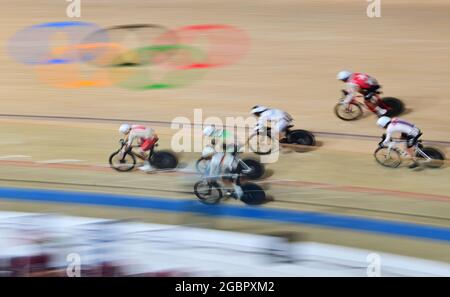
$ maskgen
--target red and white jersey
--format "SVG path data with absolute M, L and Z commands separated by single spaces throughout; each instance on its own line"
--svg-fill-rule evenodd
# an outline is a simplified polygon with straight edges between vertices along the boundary
M 155 135 L 155 131 L 151 128 L 141 125 L 132 125 L 128 137 L 128 145 L 131 145 L 132 143 L 135 139 L 147 139 L 151 138 Z
M 387 144 L 391 139 L 393 134 L 396 133 L 402 133 L 413 136 L 417 136 L 420 132 L 420 130 L 413 124 L 401 119 L 397 118 L 393 118 L 390 123 L 386 129 L 386 138 L 384 142 L 385 143 Z
M 361 73 L 353 73 L 349 78 L 346 83 L 352 86 L 356 86 L 360 88 L 361 89 L 367 89 L 373 86 L 379 85 L 376 79 L 372 77 L 367 74 Z

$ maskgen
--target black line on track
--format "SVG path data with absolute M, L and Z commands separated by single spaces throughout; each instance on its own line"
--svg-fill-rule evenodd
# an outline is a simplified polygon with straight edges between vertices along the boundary
M 9 118 L 7 117 L 20 118 L 42 119 L 65 120 L 79 120 L 84 121 L 113 122 L 131 122 L 144 123 L 166 125 L 174 124 L 194 126 L 202 126 L 202 124 L 196 123 L 187 123 L 177 122 L 161 121 L 139 120 L 126 119 L 110 118 L 86 117 L 59 116 L 43 115 L 32 115 L 10 114 L 0 114 L 0 117 Z M 360 134 L 342 133 L 336 132 L 312 131 L 312 133 L 323 136 L 327 137 L 344 137 L 355 138 L 372 139 L 377 140 L 381 137 L 376 136 Z M 450 141 L 427 140 L 423 142 L 433 144 L 450 145 Z M 247 128 L 245 127 L 237 127 L 240 128 Z
M 274 202 L 279 202 L 287 204 L 301 204 L 317 206 L 329 207 L 345 209 L 350 210 L 355 210 L 371 212 L 383 213 L 399 215 L 405 216 L 418 217 L 431 219 L 435 219 L 447 221 L 450 221 L 450 218 L 435 216 L 424 215 L 418 214 L 413 214 L 383 210 L 379 210 L 364 208 L 337 205 L 333 204 L 326 204 L 309 202 L 293 201 L 283 200 L 279 200 L 275 199 Z

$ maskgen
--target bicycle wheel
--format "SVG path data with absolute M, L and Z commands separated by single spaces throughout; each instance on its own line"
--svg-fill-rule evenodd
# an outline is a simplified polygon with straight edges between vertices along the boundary
M 136 163 L 136 159 L 134 155 L 127 152 L 121 159 L 120 155 L 120 150 L 115 152 L 109 157 L 109 162 L 112 168 L 120 172 L 126 172 L 131 170 L 135 167 Z
M 381 98 L 382 103 L 388 107 L 388 109 L 385 115 L 385 116 L 392 117 L 397 116 L 404 112 L 405 109 L 404 104 L 402 101 L 396 98 L 392 97 L 383 97 L 385 98 Z
M 272 147 L 272 138 L 267 134 L 262 134 L 258 133 L 251 136 L 248 141 L 250 150 L 253 152 L 260 155 L 266 155 L 271 153 Z
M 416 154 L 417 158 L 421 159 L 427 167 L 433 168 L 437 168 L 441 167 L 444 163 L 445 157 L 443 153 L 436 149 L 431 147 L 425 147 L 421 149 L 424 154 L 428 156 L 428 157 L 432 159 L 428 161 L 423 160 L 426 158 L 419 153 Z
M 402 161 L 400 153 L 395 149 L 389 149 L 385 147 L 380 147 L 375 150 L 374 155 L 375 158 L 378 163 L 386 167 L 394 168 L 398 167 L 401 163 Z
M 264 165 L 256 160 L 252 159 L 243 159 L 242 162 L 243 162 L 252 170 L 248 173 L 241 173 L 243 172 L 241 171 L 245 169 L 241 163 L 238 164 L 236 171 L 238 174 L 242 174 L 246 177 L 250 179 L 257 179 L 261 178 L 264 174 L 265 173 L 265 169 Z
M 171 169 L 176 168 L 178 164 L 178 160 L 175 155 L 169 152 L 161 151 L 159 151 L 154 153 L 151 159 L 151 165 L 158 169 Z
M 198 173 L 202 174 L 206 173 L 207 169 L 209 165 L 210 159 L 208 158 L 209 159 L 204 158 L 200 158 L 196 163 L 196 169 Z
M 241 186 L 241 187 L 244 193 L 244 194 L 241 198 L 241 199 L 245 204 L 252 205 L 256 205 L 264 203 L 266 200 L 266 196 L 264 191 L 259 185 L 252 183 L 246 183 Z
M 352 102 L 346 106 L 347 105 L 341 102 L 340 102 L 335 106 L 334 111 L 336 115 L 336 116 L 342 120 L 347 121 L 357 120 L 359 118 L 363 115 L 363 111 L 360 105 L 356 103 Z
M 290 143 L 302 145 L 311 146 L 315 145 L 315 138 L 313 134 L 308 131 L 297 129 L 299 130 L 294 130 L 289 133 L 287 137 L 288 143 Z
M 221 198 L 223 197 L 223 194 L 220 185 L 216 182 L 209 182 L 205 180 L 201 180 L 194 185 L 194 192 L 197 197 L 198 197 L 199 201 L 205 204 L 209 204 L 210 205 L 219 203 Z

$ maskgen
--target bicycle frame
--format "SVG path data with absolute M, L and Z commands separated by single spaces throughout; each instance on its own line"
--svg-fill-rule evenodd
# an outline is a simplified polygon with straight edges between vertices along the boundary
M 154 147 L 158 145 L 155 143 L 149 151 L 149 152 L 148 156 L 143 156 L 140 154 L 133 151 L 133 148 L 136 148 L 140 146 L 138 145 L 132 145 L 127 149 L 126 153 L 131 154 L 140 159 L 144 161 L 146 160 L 150 160 L 154 152 Z M 121 145 L 121 149 L 119 150 L 122 150 L 125 145 L 126 147 L 126 143 L 122 138 L 120 141 Z M 125 157 L 125 154 L 124 155 Z
M 248 171 L 252 169 L 242 160 L 242 159 L 238 157 L 238 154 L 237 154 L 233 156 L 235 157 L 234 158 L 233 163 L 236 159 L 239 166 L 239 163 L 242 167 L 244 171 Z M 217 178 L 222 177 L 229 177 L 234 174 L 229 174 L 231 175 L 227 175 L 217 176 Z M 212 158 L 208 159 L 211 160 L 211 159 Z M 212 178 L 214 177 L 209 177 Z
M 379 106 L 380 107 L 384 109 L 389 109 L 389 107 L 382 101 L 380 96 L 381 92 L 377 91 L 369 98 L 371 99 L 366 99 L 364 95 L 362 93 L 361 96 L 356 96 L 349 102 L 351 103 L 359 105 L 364 107 L 368 109 L 373 112 L 375 112 L 375 107 Z M 376 103 L 373 103 L 370 101 L 374 96 L 376 100 Z M 347 94 L 347 93 L 344 89 L 343 91 L 344 97 L 341 99 L 343 100 Z M 360 98 L 362 97 L 363 102 L 359 102 L 361 101 L 356 98 Z
M 390 154 L 391 150 L 396 150 L 401 153 L 402 157 L 403 156 L 406 154 L 403 150 L 398 147 L 398 144 L 406 144 L 406 141 L 404 140 L 392 140 L 394 141 L 390 141 L 390 145 L 389 144 L 388 149 L 388 154 Z M 420 147 L 420 142 L 417 142 L 414 146 L 414 152 L 416 155 L 418 154 L 428 161 L 433 160 L 428 155 L 424 153 Z M 393 145 L 391 145 L 391 144 L 395 144 Z

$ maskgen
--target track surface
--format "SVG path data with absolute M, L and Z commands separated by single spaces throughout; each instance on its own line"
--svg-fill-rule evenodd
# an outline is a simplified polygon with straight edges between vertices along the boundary
M 205 78 L 188 87 L 140 92 L 117 88 L 56 89 L 39 82 L 31 67 L 17 64 L 4 51 L 0 52 L 2 107 L 0 118 L 0 184 L 4 186 L 48 188 L 159 196 L 177 199 L 195 199 L 189 194 L 196 177 L 186 171 L 148 175 L 138 172 L 119 174 L 106 167 L 107 156 L 117 147 L 117 124 L 123 119 L 154 125 L 161 137 L 161 148 L 169 148 L 169 138 L 175 133 L 166 125 L 178 116 L 193 119 L 193 108 L 203 108 L 203 117 L 247 116 L 249 108 L 257 103 L 287 109 L 296 119 L 296 127 L 316 132 L 319 146 L 311 151 L 285 151 L 277 163 L 267 165 L 270 175 L 262 183 L 274 200 L 262 207 L 317 211 L 450 227 L 449 185 L 450 169 L 409 171 L 406 167 L 391 170 L 377 166 L 371 155 L 382 132 L 374 125 L 375 117 L 369 114 L 357 122 L 342 122 L 331 113 L 339 95 L 340 85 L 334 79 L 336 72 L 343 68 L 372 73 L 381 81 L 386 96 L 394 96 L 403 99 L 409 109 L 404 116 L 421 127 L 426 141 L 449 154 L 450 128 L 450 91 L 446 83 L 450 80 L 450 20 L 448 16 L 450 5 L 447 1 L 398 1 L 382 4 L 382 18 L 370 20 L 365 13 L 367 2 L 357 0 L 343 1 L 264 1 L 264 5 L 250 1 L 201 1 L 195 2 L 158 0 L 146 2 L 132 0 L 103 3 L 83 3 L 83 21 L 94 22 L 103 26 L 131 23 L 156 23 L 171 27 L 202 23 L 223 23 L 240 27 L 251 36 L 251 51 L 238 63 L 224 68 L 209 71 Z M 4 44 L 18 30 L 26 26 L 49 21 L 66 21 L 64 2 L 44 1 L 38 5 L 31 0 L 19 0 L 3 5 L 5 25 L 0 29 L 0 38 Z M 450 261 L 448 246 L 431 248 L 431 243 L 402 241 L 393 243 L 392 239 L 370 239 L 359 233 L 332 235 L 325 230 L 307 229 L 315 239 L 364 246 L 368 242 L 376 248 Z M 221 228 L 254 230 L 264 225 L 226 221 Z M 47 206 L 2 203 L 0 208 L 48 210 Z M 199 155 L 187 153 L 180 155 L 182 163 L 191 166 Z M 67 208 L 63 211 L 89 213 L 85 208 Z M 163 216 L 154 214 L 153 220 L 166 220 Z M 119 216 L 132 215 L 124 211 Z

